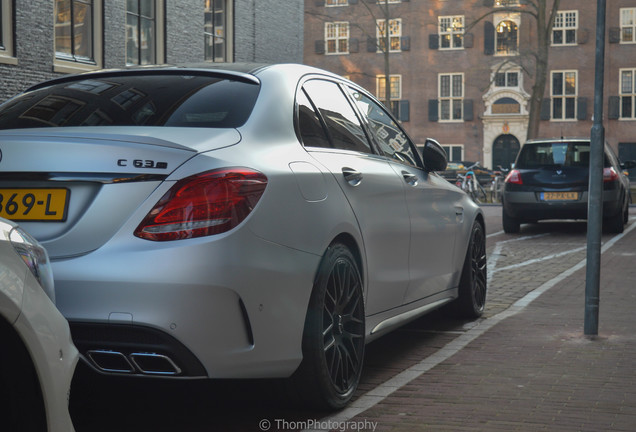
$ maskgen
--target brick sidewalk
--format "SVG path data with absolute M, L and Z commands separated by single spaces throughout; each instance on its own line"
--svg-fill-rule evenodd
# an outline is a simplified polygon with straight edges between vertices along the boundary
M 602 255 L 599 336 L 593 340 L 583 336 L 585 284 L 585 268 L 579 270 L 544 293 L 519 313 L 500 322 L 455 354 L 352 420 L 377 422 L 376 431 L 602 431 L 636 431 L 636 269 L 636 230 L 632 230 Z

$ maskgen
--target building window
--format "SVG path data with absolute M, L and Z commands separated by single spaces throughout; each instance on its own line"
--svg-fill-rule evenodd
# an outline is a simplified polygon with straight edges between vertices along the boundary
M 620 72 L 620 118 L 633 120 L 636 119 L 636 69 L 622 69 Z
M 552 76 L 551 85 L 551 118 L 554 120 L 572 120 L 576 119 L 577 80 L 577 71 L 555 71 L 550 75 Z
M 390 99 L 387 104 L 386 97 L 386 82 L 385 75 L 376 75 L 376 97 L 389 107 L 391 111 L 396 117 L 400 118 L 400 101 L 402 98 L 402 79 L 401 75 L 390 75 Z
M 389 52 L 399 52 L 401 49 L 400 40 L 401 42 L 401 19 L 393 19 L 389 21 Z M 376 34 L 378 42 L 378 52 L 385 52 L 386 42 L 386 20 L 377 20 L 376 30 Z
M 55 42 L 56 56 L 62 59 L 81 62 L 93 62 L 93 41 L 94 37 L 93 28 L 93 12 L 94 6 L 91 0 L 86 1 L 68 0 L 55 0 Z
M 459 121 L 463 120 L 463 97 L 464 77 L 462 73 L 455 74 L 439 74 L 439 121 Z
M 0 63 L 17 64 L 17 60 L 14 56 L 13 47 L 13 12 L 12 14 L 13 1 L 9 0 L 0 0 Z
M 334 22 L 332 23 L 325 23 L 325 50 L 326 54 L 349 54 L 349 22 Z
M 325 3 L 326 6 L 344 6 L 348 5 L 348 0 L 326 0 Z
M 151 0 L 126 0 L 126 65 L 142 65 L 163 63 L 163 2 Z
M 494 83 L 495 87 L 519 87 L 519 72 L 496 72 L 494 78 Z
M 55 0 L 54 7 L 54 35 L 55 57 L 54 67 L 56 72 L 73 72 L 86 69 L 93 69 L 101 67 L 102 47 L 101 37 L 102 33 L 102 0 Z
M 576 45 L 577 41 L 576 34 L 578 26 L 578 11 L 563 11 L 557 13 L 553 27 L 552 36 L 552 45 Z
M 454 49 L 463 47 L 464 29 L 464 16 L 444 16 L 439 18 L 439 31 L 440 49 Z
M 459 162 L 463 160 L 464 146 L 462 145 L 443 145 L 442 147 L 446 152 L 448 156 L 448 162 Z
M 232 31 L 230 16 L 232 9 L 231 1 L 227 0 L 204 0 L 204 57 L 205 61 L 220 62 L 226 62 L 231 61 Z
M 621 43 L 636 43 L 636 8 L 621 8 L 620 11 L 621 39 Z
M 496 54 L 501 55 L 514 55 L 518 53 L 518 25 L 513 21 L 507 20 L 499 23 L 496 28 Z

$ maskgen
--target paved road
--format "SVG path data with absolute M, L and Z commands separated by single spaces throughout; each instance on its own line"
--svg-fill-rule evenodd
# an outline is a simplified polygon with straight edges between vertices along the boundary
M 353 405 L 361 406 L 344 417 L 326 417 L 325 413 L 304 411 L 291 407 L 284 395 L 282 382 L 273 381 L 225 382 L 204 383 L 102 378 L 80 369 L 72 394 L 72 409 L 77 431 L 175 431 L 182 432 L 288 430 L 298 430 L 320 421 L 320 428 L 331 424 L 326 421 L 352 421 L 363 417 L 356 414 L 383 399 L 383 395 L 408 385 L 413 377 L 435 367 L 466 345 L 463 340 L 474 335 L 478 322 L 459 322 L 450 318 L 444 308 L 368 345 L 361 384 Z M 489 295 L 486 311 L 481 321 L 487 322 L 507 310 L 513 303 L 575 265 L 585 258 L 586 223 L 578 222 L 523 225 L 521 234 L 507 235 L 501 231 L 500 206 L 485 206 L 487 225 L 487 251 L 489 258 Z M 373 424 L 357 424 L 363 430 L 373 430 Z M 609 241 L 613 236 L 603 235 L 603 242 Z M 392 421 L 389 416 L 381 418 L 384 423 Z M 636 208 L 631 208 L 631 213 L 636 216 Z

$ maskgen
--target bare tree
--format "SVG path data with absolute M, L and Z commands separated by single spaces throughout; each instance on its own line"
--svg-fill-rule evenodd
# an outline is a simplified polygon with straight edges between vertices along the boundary
M 526 47 L 520 53 L 522 58 L 531 60 L 534 66 L 534 82 L 529 103 L 529 118 L 527 134 L 527 139 L 536 138 L 539 133 L 540 118 L 542 101 L 548 79 L 548 60 L 551 41 L 551 34 L 556 15 L 558 11 L 560 0 L 520 0 L 518 6 L 505 6 L 494 9 L 477 18 L 467 26 L 467 30 L 473 27 L 479 22 L 496 13 L 507 12 L 526 14 L 534 19 L 536 26 L 537 42 L 536 47 Z
M 358 16 L 357 21 L 349 23 L 350 27 L 358 29 L 367 39 L 367 43 L 374 44 L 377 51 L 381 52 L 383 56 L 383 65 L 385 81 L 385 91 L 383 96 L 378 95 L 387 107 L 391 109 L 391 97 L 390 74 L 391 66 L 390 61 L 391 41 L 390 28 L 392 16 L 389 0 L 359 0 L 368 12 L 367 16 Z M 306 14 L 325 22 L 333 21 L 333 17 L 327 14 L 305 11 Z M 381 36 L 376 39 L 376 35 Z M 369 21 L 374 24 L 370 25 Z

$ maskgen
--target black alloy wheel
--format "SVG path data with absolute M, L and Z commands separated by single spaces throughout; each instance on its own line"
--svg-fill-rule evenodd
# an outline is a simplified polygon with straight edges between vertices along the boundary
M 316 408 L 337 409 L 344 407 L 352 397 L 359 383 L 363 363 L 365 334 L 364 304 L 362 292 L 363 284 L 355 259 L 347 247 L 336 243 L 328 249 L 321 262 L 310 301 L 303 339 L 303 362 L 292 378 L 298 395 L 309 405 Z
M 480 222 L 475 221 L 472 228 L 465 260 L 459 285 L 459 295 L 456 304 L 459 315 L 463 318 L 474 319 L 478 318 L 483 314 L 485 307 L 487 292 L 487 272 L 486 239 L 484 229 Z

